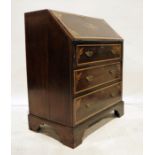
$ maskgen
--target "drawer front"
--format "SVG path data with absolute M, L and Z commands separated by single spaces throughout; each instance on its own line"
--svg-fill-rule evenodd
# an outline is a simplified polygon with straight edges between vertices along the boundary
M 83 69 L 75 70 L 74 73 L 74 93 L 76 94 L 83 91 L 91 89 L 106 83 L 111 82 L 115 80 L 117 80 L 121 78 L 121 67 L 120 63 L 115 63 L 113 64 L 107 65 L 103 65 L 95 67 L 91 67 Z
M 77 45 L 76 52 L 76 57 L 77 65 L 82 65 L 92 63 L 100 62 L 105 61 L 113 60 L 117 59 L 116 60 L 121 58 L 121 44 L 97 44 L 95 45 L 92 44 L 88 45 Z
M 121 101 L 121 82 L 114 84 L 96 91 L 90 93 L 74 99 L 74 123 L 77 124 L 96 114 L 120 101 Z

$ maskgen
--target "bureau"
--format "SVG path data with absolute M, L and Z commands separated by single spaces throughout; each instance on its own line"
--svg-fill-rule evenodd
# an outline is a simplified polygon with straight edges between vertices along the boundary
M 104 20 L 90 17 L 50 10 L 42 10 L 38 11 L 30 12 L 25 13 L 25 29 L 26 51 L 27 78 L 28 86 L 29 112 L 28 118 L 29 124 L 29 128 L 34 131 L 39 131 L 41 125 L 48 124 L 54 129 L 62 143 L 73 148 L 79 145 L 82 141 L 83 136 L 86 129 L 104 117 L 106 113 L 114 112 L 115 116 L 120 117 L 124 114 L 124 104 L 122 100 L 122 82 L 123 60 L 123 40 Z

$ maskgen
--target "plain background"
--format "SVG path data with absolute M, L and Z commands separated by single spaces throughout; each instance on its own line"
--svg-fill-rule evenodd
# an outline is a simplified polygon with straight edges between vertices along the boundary
M 24 17 L 25 12 L 37 10 L 42 9 L 51 9 L 69 12 L 79 14 L 95 17 L 102 18 L 106 20 L 124 39 L 124 81 L 123 85 L 124 90 L 123 92 L 124 100 L 128 103 L 138 104 L 142 103 L 142 0 L 80 0 L 21 0 L 12 0 L 12 63 L 12 105 L 28 105 L 27 94 L 27 88 L 26 69 L 25 50 Z
M 115 154 L 124 155 L 141 155 L 141 128 L 142 116 L 141 118 L 142 110 L 141 106 L 142 104 L 142 0 L 76 0 L 38 0 L 34 1 L 26 0 L 12 0 L 12 71 L 11 75 L 12 79 L 12 107 L 13 111 L 12 130 L 12 147 L 13 155 L 24 154 L 28 155 L 37 153 L 44 154 L 46 151 L 49 155 L 50 153 L 59 154 L 73 154 L 71 153 L 80 154 L 94 154 L 98 155 L 103 153 L 111 155 Z M 27 92 L 25 50 L 24 21 L 24 14 L 25 12 L 43 9 L 47 9 L 51 9 L 85 15 L 104 19 L 121 35 L 124 40 L 124 69 L 123 96 L 126 106 L 126 114 L 124 118 L 119 120 L 115 120 L 111 123 L 103 127 L 83 141 L 83 144 L 75 151 L 70 150 L 52 139 L 43 135 L 39 135 L 29 131 L 27 125 L 27 104 L 28 106 Z M 47 148 L 49 148 L 48 152 L 47 152 Z M 102 122 L 101 125 L 105 123 Z

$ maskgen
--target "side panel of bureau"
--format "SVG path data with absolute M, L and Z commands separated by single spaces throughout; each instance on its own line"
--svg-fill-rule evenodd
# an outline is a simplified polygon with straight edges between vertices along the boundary
M 69 39 L 60 27 L 60 26 L 56 21 L 49 13 L 47 10 L 33 12 L 25 14 L 26 43 L 27 68 L 28 84 L 29 104 L 30 110 L 30 114 L 43 118 L 47 119 L 51 121 L 66 125 L 72 125 L 72 107 L 70 99 L 71 99 L 70 95 L 71 91 L 70 86 L 71 88 L 70 80 L 71 82 L 70 75 L 71 53 L 70 49 L 71 43 Z
M 31 114 L 44 118 L 48 119 L 50 118 L 49 113 L 48 90 L 48 41 L 47 43 L 48 37 L 48 30 L 46 26 L 47 24 L 48 26 L 48 16 L 40 11 L 41 12 L 27 13 L 25 15 L 25 28 L 26 34 L 25 32 L 26 42 L 26 50 L 27 70 L 27 74 L 28 90 L 29 104 L 29 108 L 30 114 Z

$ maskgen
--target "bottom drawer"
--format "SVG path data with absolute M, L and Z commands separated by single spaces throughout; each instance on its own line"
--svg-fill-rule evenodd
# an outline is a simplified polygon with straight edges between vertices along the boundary
M 121 101 L 121 82 L 114 84 L 95 91 L 85 95 L 79 97 L 74 99 L 74 123 L 77 124 L 96 114 L 120 101 Z

